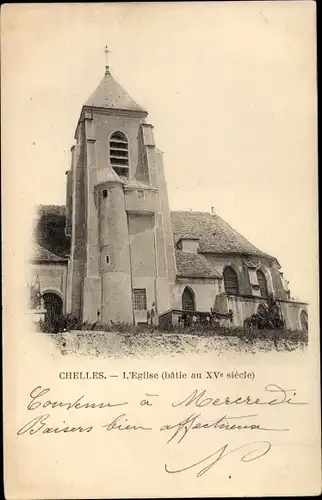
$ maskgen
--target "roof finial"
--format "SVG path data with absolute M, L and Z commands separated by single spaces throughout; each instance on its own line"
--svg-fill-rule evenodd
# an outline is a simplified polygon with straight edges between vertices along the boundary
M 105 71 L 106 69 L 105 74 L 108 74 L 109 72 L 108 56 L 108 55 L 111 51 L 110 50 L 109 51 L 107 46 L 105 46 L 104 53 L 105 51 L 106 60 Z

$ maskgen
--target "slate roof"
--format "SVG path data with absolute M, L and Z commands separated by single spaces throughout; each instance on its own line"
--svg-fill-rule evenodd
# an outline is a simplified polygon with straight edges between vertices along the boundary
M 199 238 L 199 244 L 200 252 L 204 253 L 234 254 L 238 254 L 258 256 L 273 257 L 261 251 L 235 230 L 226 222 L 217 215 L 213 215 L 207 212 L 185 211 L 172 211 L 171 214 L 172 227 L 175 244 L 188 233 Z
M 198 253 L 186 253 L 176 249 L 175 253 L 176 257 L 177 269 L 177 277 L 202 278 L 221 278 L 222 276 L 218 272 L 206 258 L 202 255 Z
M 142 107 L 137 104 L 113 77 L 108 69 L 99 85 L 89 99 L 85 102 L 84 106 L 96 107 L 113 109 L 146 112 Z
M 212 215 L 206 212 L 174 211 L 171 215 L 173 234 L 175 244 L 182 238 L 190 236 L 199 238 L 199 248 L 201 253 L 193 254 L 182 252 L 176 249 L 176 257 L 179 276 L 193 277 L 220 277 L 220 275 L 202 253 L 237 254 L 256 256 L 273 257 L 261 251 L 236 231 L 227 223 L 217 215 Z M 39 205 L 35 233 L 35 240 L 41 248 L 35 248 L 35 254 L 33 259 L 37 259 L 37 255 L 49 262 L 56 262 L 60 259 L 68 258 L 70 250 L 70 239 L 65 233 L 65 206 L 47 205 Z

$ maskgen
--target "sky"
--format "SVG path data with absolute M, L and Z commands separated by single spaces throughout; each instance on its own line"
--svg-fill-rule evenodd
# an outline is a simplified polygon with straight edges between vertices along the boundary
M 49 4 L 7 5 L 2 8 L 2 76 L 3 124 L 2 143 L 5 161 L 4 180 L 9 200 L 17 202 L 16 217 L 21 220 L 28 204 L 65 204 L 65 172 L 70 166 L 70 149 L 81 107 L 103 78 L 105 62 L 104 45 L 110 48 L 109 62 L 112 74 L 133 98 L 149 112 L 148 121 L 153 124 L 157 147 L 164 152 L 164 163 L 171 209 L 210 211 L 212 206 L 218 214 L 262 250 L 277 257 L 290 284 L 293 297 L 310 301 L 317 277 L 317 177 L 315 12 L 314 2 L 231 2 L 187 3 Z

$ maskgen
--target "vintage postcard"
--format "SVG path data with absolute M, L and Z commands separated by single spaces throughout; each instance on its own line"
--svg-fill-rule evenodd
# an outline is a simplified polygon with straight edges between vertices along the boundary
M 1 11 L 2 123 L 4 430 L 5 495 L 8 500 L 115 498 L 238 497 L 319 495 L 321 488 L 321 469 L 318 262 L 316 23 L 315 3 L 310 1 L 260 2 L 4 4 Z

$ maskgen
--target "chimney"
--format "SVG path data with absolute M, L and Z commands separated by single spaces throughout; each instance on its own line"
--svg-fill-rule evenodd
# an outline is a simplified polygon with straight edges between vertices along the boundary
M 216 215 L 215 209 L 213 205 L 211 208 L 211 215 Z

